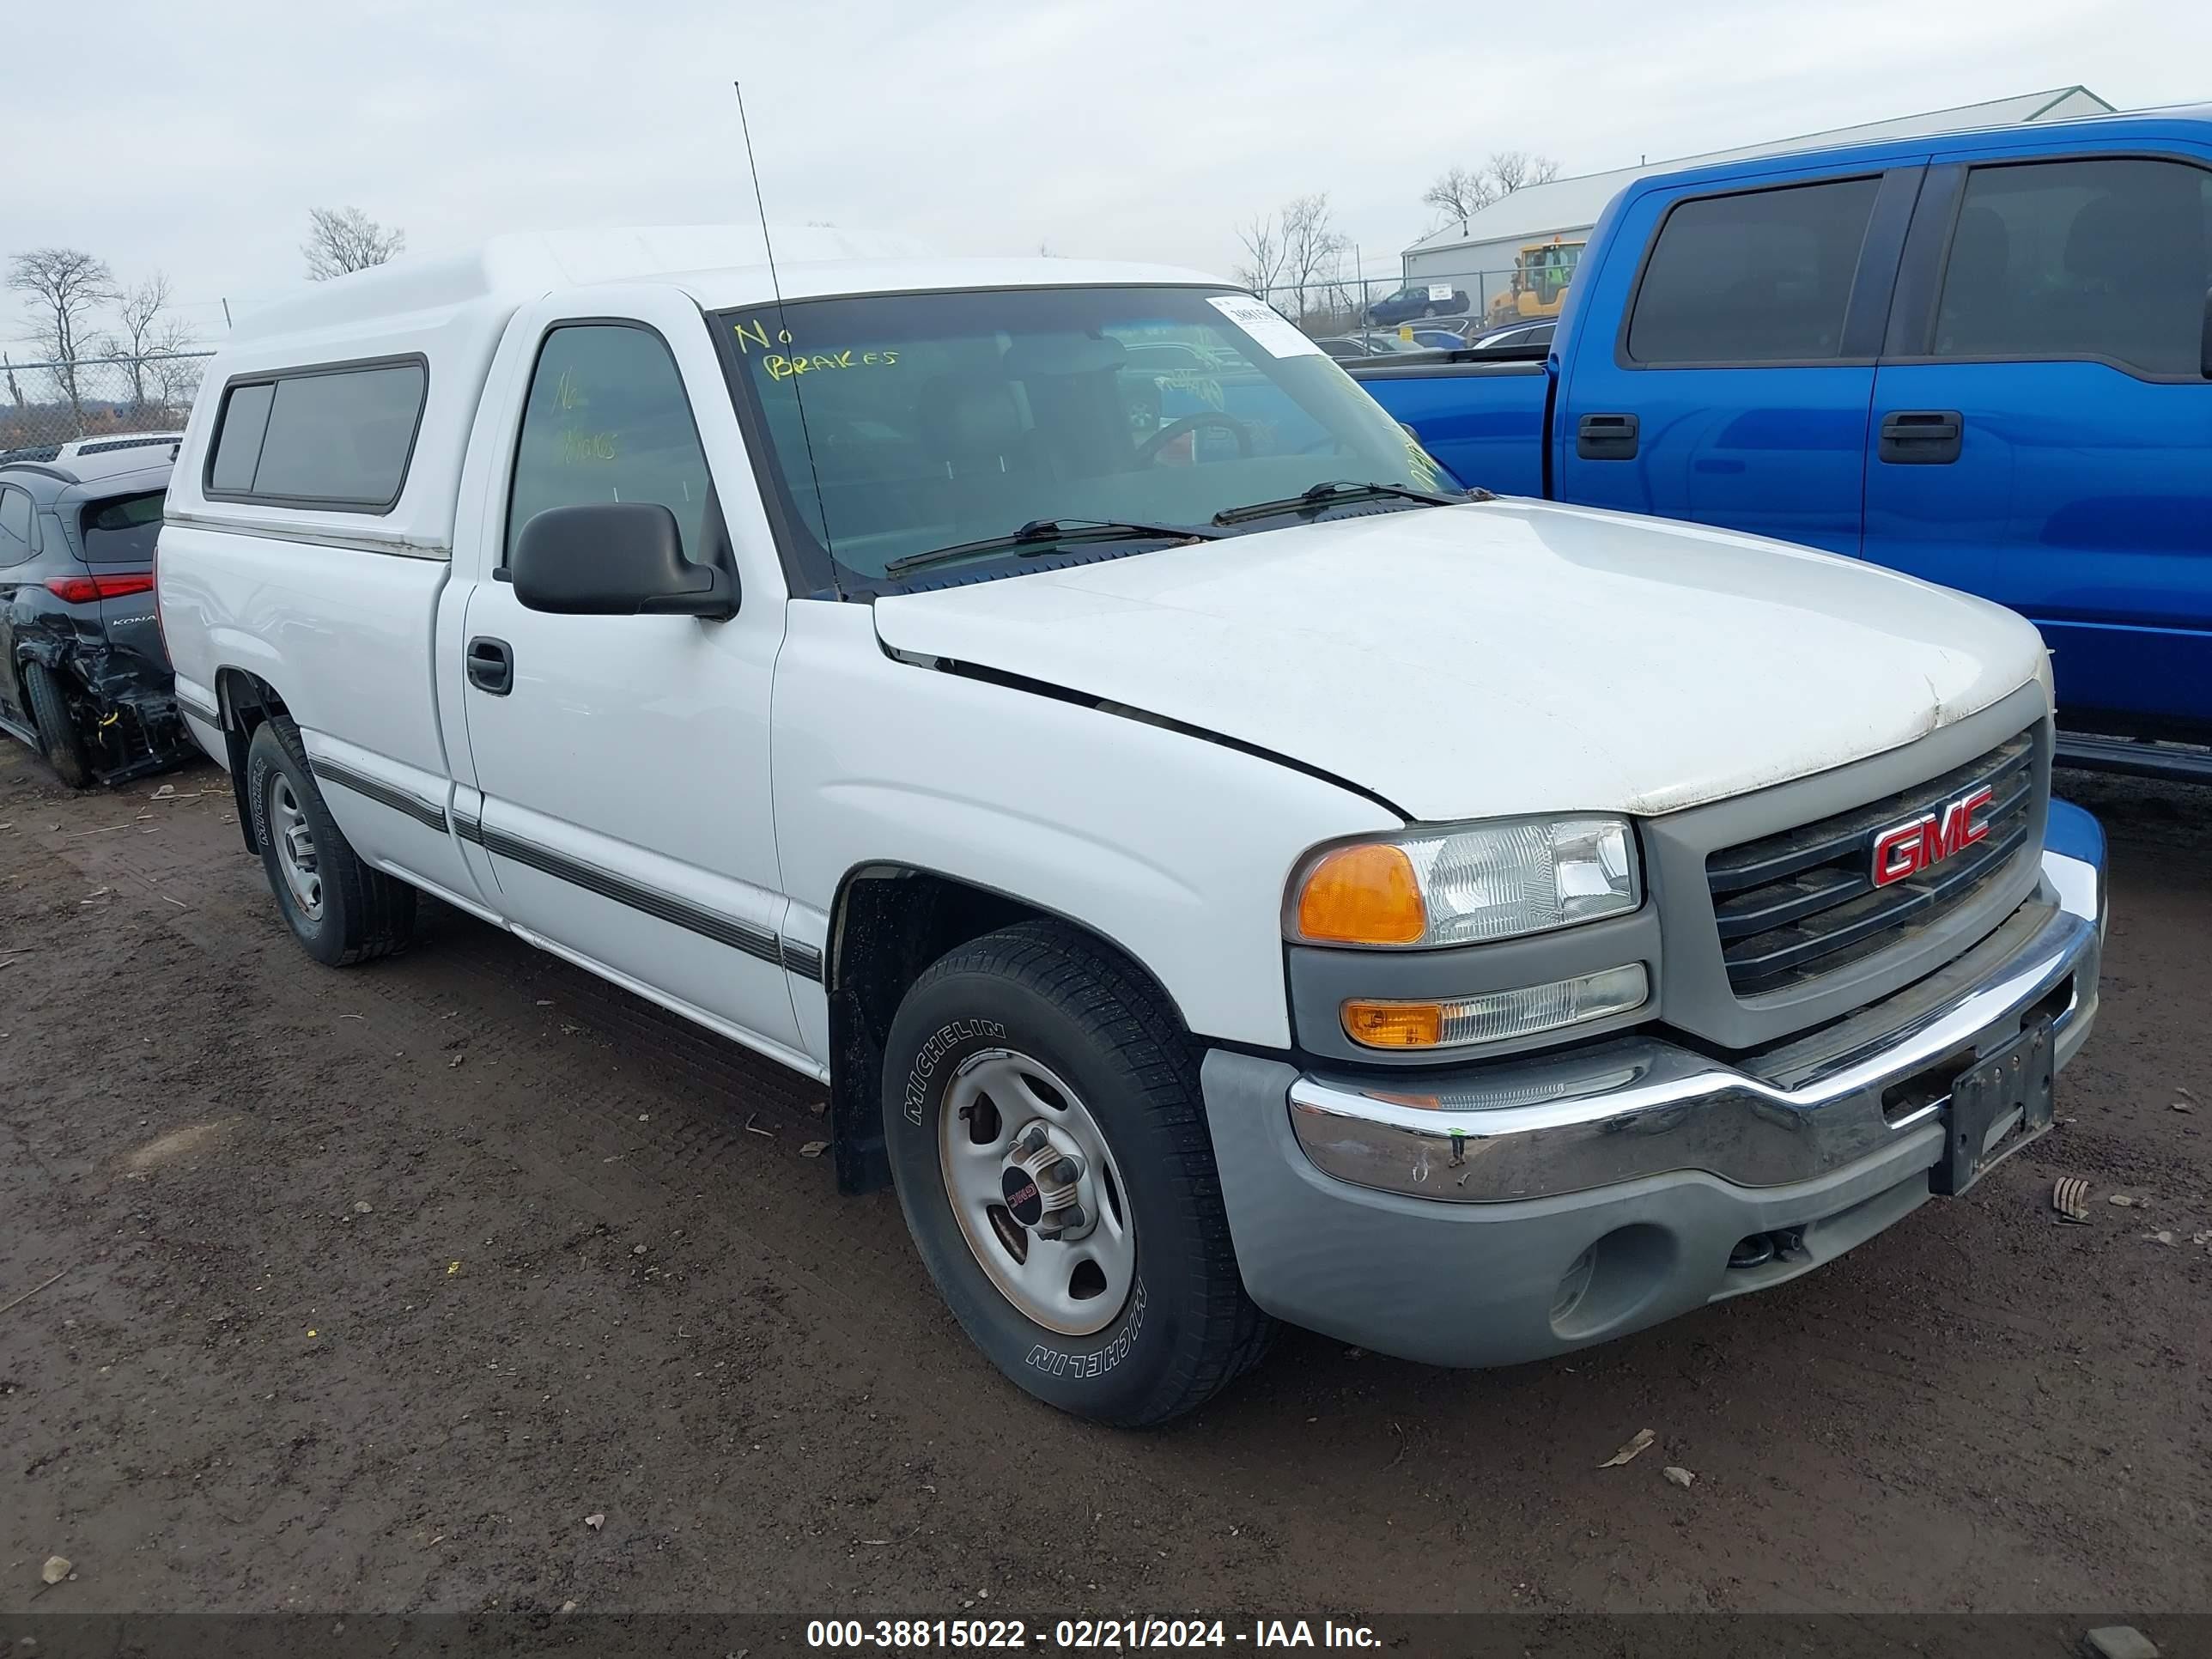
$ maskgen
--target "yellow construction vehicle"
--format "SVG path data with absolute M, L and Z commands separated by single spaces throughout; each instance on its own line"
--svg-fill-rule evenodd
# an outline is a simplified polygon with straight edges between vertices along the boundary
M 1487 316 L 1492 326 L 1521 319 L 1557 315 L 1585 245 L 1582 240 L 1565 241 L 1556 236 L 1549 240 L 1523 246 L 1512 272 L 1509 288 L 1490 299 Z

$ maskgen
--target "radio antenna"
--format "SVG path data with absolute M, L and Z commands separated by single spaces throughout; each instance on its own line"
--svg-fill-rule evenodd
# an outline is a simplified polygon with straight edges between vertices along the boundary
M 777 317 L 780 343 L 788 344 L 790 340 L 768 216 L 766 213 L 756 157 L 750 138 L 741 82 L 733 80 L 743 141 L 758 211 Z M 829 545 L 826 501 L 816 462 L 798 374 L 793 374 L 790 379 L 824 544 L 830 561 L 828 573 L 832 590 L 840 599 L 846 597 L 837 579 L 836 552 Z

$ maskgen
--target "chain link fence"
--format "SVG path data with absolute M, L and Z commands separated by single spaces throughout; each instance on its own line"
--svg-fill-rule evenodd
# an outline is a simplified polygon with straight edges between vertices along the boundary
M 75 441 L 181 429 L 211 351 L 149 356 L 88 357 L 65 362 L 17 362 L 11 355 L 0 359 L 0 459 L 53 459 L 39 453 Z

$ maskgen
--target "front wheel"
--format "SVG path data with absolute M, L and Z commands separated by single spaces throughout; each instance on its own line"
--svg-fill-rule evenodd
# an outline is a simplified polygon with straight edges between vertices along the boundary
M 939 1291 L 967 1334 L 1002 1371 L 1033 1395 L 1068 1412 L 1125 1426 L 1155 1425 L 1194 1409 L 1259 1360 L 1274 1327 L 1243 1291 L 1199 1094 L 1194 1046 L 1162 998 L 1117 958 L 1062 923 L 1024 924 L 956 948 L 923 973 L 900 1006 L 885 1047 L 884 1115 L 894 1179 L 910 1231 Z
M 255 729 L 246 756 L 247 795 L 269 883 L 292 932 L 312 957 L 327 965 L 348 965 L 401 951 L 411 939 L 416 908 L 416 890 L 362 862 L 344 839 L 317 787 L 296 726 L 288 718 L 275 715 Z

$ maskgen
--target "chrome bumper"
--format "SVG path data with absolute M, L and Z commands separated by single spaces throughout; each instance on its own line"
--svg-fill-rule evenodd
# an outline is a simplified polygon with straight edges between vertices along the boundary
M 1778 1187 L 1813 1180 L 1883 1152 L 1940 1115 L 1953 1078 L 2038 1018 L 2052 1020 L 2055 1062 L 2063 1066 L 2087 1037 L 2095 1013 L 2105 898 L 2101 840 L 2081 858 L 2046 849 L 2038 891 L 1990 935 L 1938 973 L 1815 1034 L 1723 1061 L 1656 1037 L 1627 1037 L 1546 1059 L 1503 1060 L 1431 1076 L 1298 1076 L 1288 1091 L 1295 1138 L 1318 1171 L 1361 1187 L 1449 1202 L 1498 1202 L 1558 1196 L 1675 1171 L 1702 1171 L 1745 1188 Z

